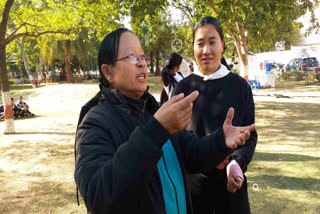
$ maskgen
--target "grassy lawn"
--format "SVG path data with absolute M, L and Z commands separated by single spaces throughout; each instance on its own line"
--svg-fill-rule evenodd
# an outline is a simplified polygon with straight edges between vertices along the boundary
M 148 78 L 149 92 L 153 94 L 157 93 L 161 93 L 161 91 L 163 87 L 161 80 L 161 76 L 156 76 L 149 74 L 148 73 Z
M 320 104 L 288 103 L 256 102 L 256 122 L 259 138 L 255 154 L 246 174 L 248 178 L 249 195 L 252 209 L 252 213 L 272 213 L 277 214 L 290 213 L 308 213 L 313 214 L 320 213 L 320 108 Z M 253 189 L 253 184 L 258 184 L 259 191 Z
M 16 85 L 11 85 L 10 88 L 10 95 L 14 98 L 17 103 L 18 99 L 18 95 L 19 96 L 21 95 L 26 96 L 32 93 L 33 89 L 31 84 L 24 84 L 24 87 L 21 86 L 23 85 L 18 84 Z M 2 93 L 0 93 L 0 104 L 4 103 L 3 102 L 2 97 Z
M 23 89 L 14 87 L 14 98 L 20 95 L 29 96 L 31 106 L 39 117 L 15 121 L 15 128 L 18 133 L 14 135 L 0 135 L 0 213 L 87 213 L 82 200 L 80 208 L 77 205 L 73 175 L 74 171 L 74 138 L 80 107 L 97 93 L 98 87 L 94 84 L 60 84 L 43 87 L 33 90 L 31 85 Z M 253 214 L 290 214 L 294 213 L 319 214 L 320 204 L 320 103 L 269 102 L 259 101 L 256 104 L 256 124 L 259 137 L 255 155 L 247 171 L 249 198 Z M 286 82 L 279 84 L 280 90 L 289 92 L 294 90 L 299 92 L 312 91 L 320 91 L 320 87 L 316 86 L 309 88 L 293 82 Z M 151 93 L 160 93 L 162 86 L 159 77 L 149 76 L 148 83 Z M 253 189 L 254 184 L 259 185 L 259 191 Z M 266 91 L 277 89 L 266 89 Z M 0 126 L 4 126 L 3 121 Z
M 23 85 L 17 84 L 15 85 L 11 85 L 10 88 L 10 92 L 11 96 L 15 98 L 16 101 L 20 95 L 27 96 L 31 94 L 34 94 L 33 89 L 31 84 L 24 84 L 24 87 L 21 86 Z M 148 74 L 148 78 L 149 92 L 153 94 L 155 93 L 159 93 L 160 94 L 162 89 L 161 76 L 155 76 L 151 74 Z M 79 84 L 83 84 L 85 85 L 90 84 L 99 85 L 99 81 L 97 80 L 86 80 Z M 61 81 L 54 84 L 74 84 L 72 83 L 68 83 L 65 81 Z M 2 93 L 0 93 L 0 104 L 4 103 L 3 102 L 2 97 Z M 44 84 L 40 87 L 44 87 L 45 86 Z

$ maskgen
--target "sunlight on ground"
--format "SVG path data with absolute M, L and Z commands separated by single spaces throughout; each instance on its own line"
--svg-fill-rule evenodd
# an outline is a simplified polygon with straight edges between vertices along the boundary
M 270 102 L 270 96 L 266 101 L 256 103 L 256 124 L 259 136 L 259 140 L 257 145 L 255 154 L 246 174 L 248 178 L 249 194 L 253 213 L 319 213 L 320 207 L 320 140 L 319 142 L 320 134 L 320 102 L 316 99 L 312 98 L 306 99 L 302 98 L 294 98 L 295 102 L 274 102 L 277 98 Z M 254 191 L 253 186 L 255 183 L 259 185 L 259 191 Z M 313 103 L 304 103 L 312 99 Z M 303 103 L 295 101 L 304 99 Z

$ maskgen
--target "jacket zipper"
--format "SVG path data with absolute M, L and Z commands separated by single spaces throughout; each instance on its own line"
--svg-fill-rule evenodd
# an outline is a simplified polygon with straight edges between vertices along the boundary
M 172 184 L 174 188 L 176 200 L 176 202 L 178 214 L 180 214 L 179 209 L 178 203 L 177 194 L 176 188 L 172 180 L 168 171 L 167 166 L 164 155 L 163 154 L 163 158 L 166 171 L 168 175 L 169 179 Z

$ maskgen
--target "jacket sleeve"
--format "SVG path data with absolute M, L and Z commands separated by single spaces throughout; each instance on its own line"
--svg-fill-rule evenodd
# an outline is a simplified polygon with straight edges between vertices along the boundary
M 135 128 L 129 137 L 125 142 L 119 142 L 119 137 L 112 127 L 116 125 L 116 121 L 110 121 L 110 127 L 106 127 L 98 118 L 105 118 L 105 115 L 95 111 L 90 111 L 78 128 L 76 139 L 76 153 L 75 178 L 76 183 L 83 198 L 87 208 L 90 213 L 119 213 L 134 199 L 146 180 L 152 175 L 162 154 L 161 146 L 167 141 L 169 134 L 153 116 L 144 125 Z M 128 127 L 121 127 L 125 129 Z
M 189 132 L 185 131 L 186 130 L 182 131 L 177 134 L 176 142 L 181 150 L 182 158 L 185 167 L 188 173 L 192 174 L 202 172 L 213 169 L 229 155 L 233 151 L 226 146 L 224 134 L 222 128 L 219 128 L 211 133 L 210 135 L 202 137 L 198 137 L 194 136 Z
M 236 160 L 239 165 L 244 173 L 246 172 L 247 168 L 247 166 L 250 162 L 253 156 L 257 142 L 258 136 L 256 130 L 254 130 L 251 134 L 249 139 L 247 140 L 245 145 L 241 146 L 231 154 L 231 157 Z M 244 96 L 242 97 L 241 106 L 241 111 L 245 112 L 241 126 L 247 126 L 255 123 L 255 110 L 252 92 L 251 89 L 248 84 L 245 84 L 245 86 L 243 92 Z
M 183 83 L 182 85 L 183 80 L 181 80 L 175 87 L 173 90 L 172 95 L 173 96 L 177 95 L 178 94 L 182 93 L 183 89 L 182 90 Z

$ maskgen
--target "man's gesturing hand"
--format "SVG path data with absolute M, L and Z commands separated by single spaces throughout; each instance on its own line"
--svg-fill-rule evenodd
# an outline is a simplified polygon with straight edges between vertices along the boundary
M 234 109 L 230 107 L 223 125 L 223 129 L 225 137 L 226 145 L 227 147 L 232 149 L 236 149 L 238 145 L 244 145 L 246 140 L 248 140 L 250 136 L 250 132 L 251 132 L 255 129 L 255 125 L 253 124 L 249 126 L 241 127 L 232 126 L 232 122 L 234 115 Z
M 197 98 L 199 94 L 198 91 L 195 91 L 188 96 L 184 98 L 184 94 L 182 93 L 177 95 L 173 97 L 168 101 L 162 105 L 160 109 L 154 114 L 154 117 L 161 123 L 163 127 L 167 129 L 170 134 L 173 134 L 183 129 L 188 125 L 191 120 L 193 101 Z

